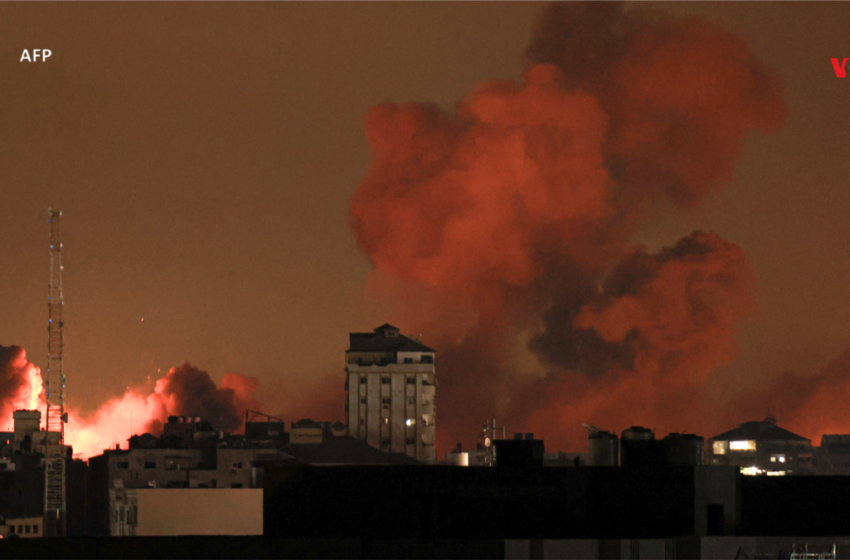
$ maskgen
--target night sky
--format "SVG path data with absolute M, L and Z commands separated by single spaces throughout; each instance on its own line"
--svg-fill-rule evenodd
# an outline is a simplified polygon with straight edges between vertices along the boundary
M 35 365 L 45 366 L 48 264 L 48 205 L 61 210 L 65 265 L 67 394 L 70 406 L 84 412 L 187 361 L 219 380 L 229 371 L 258 378 L 258 397 L 269 414 L 344 420 L 344 355 L 350 331 L 368 331 L 391 319 L 407 334 L 422 326 L 378 298 L 364 296 L 372 267 L 349 226 L 349 203 L 371 160 L 363 116 L 378 103 L 433 103 L 448 112 L 483 80 L 521 80 L 525 53 L 543 4 L 529 2 L 417 3 L 0 3 L 0 345 L 22 345 Z M 850 3 L 685 3 L 666 2 L 645 6 L 673 16 L 697 16 L 744 39 L 751 53 L 779 76 L 787 113 L 780 131 L 747 133 L 731 183 L 686 210 L 660 200 L 644 217 L 632 240 L 655 252 L 695 230 L 713 231 L 743 249 L 755 275 L 757 312 L 736 322 L 737 357 L 720 367 L 701 389 L 709 399 L 734 399 L 767 388 L 780 373 L 815 374 L 850 347 L 850 236 L 849 79 L 836 79 L 829 58 L 850 56 Z M 19 62 L 23 48 L 51 49 L 47 62 Z M 753 419 L 761 419 L 767 410 L 753 408 Z M 453 403 L 437 395 L 441 410 Z M 426 345 L 437 339 L 421 330 Z

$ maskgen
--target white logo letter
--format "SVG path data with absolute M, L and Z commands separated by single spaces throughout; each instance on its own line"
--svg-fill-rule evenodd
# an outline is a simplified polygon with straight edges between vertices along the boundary
M 24 49 L 20 61 L 24 61 L 25 60 L 29 62 L 33 61 L 31 60 L 27 49 Z
M 37 61 L 39 57 L 40 53 L 40 49 L 34 49 L 33 52 L 33 61 Z
M 46 59 L 52 55 L 52 51 L 48 49 L 43 49 L 42 54 L 42 58 L 46 63 Z

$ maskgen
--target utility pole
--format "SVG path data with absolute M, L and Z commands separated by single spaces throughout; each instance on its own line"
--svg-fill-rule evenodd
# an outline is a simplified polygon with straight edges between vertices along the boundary
M 66 462 L 64 447 L 64 425 L 67 421 L 67 416 L 64 410 L 66 381 L 63 366 L 63 319 L 64 297 L 62 283 L 62 245 L 59 227 L 61 212 L 48 208 L 50 228 L 50 277 L 48 299 L 48 355 L 46 377 L 44 381 L 46 395 L 45 440 L 44 530 L 44 536 L 49 537 L 66 537 L 66 491 L 65 484 Z

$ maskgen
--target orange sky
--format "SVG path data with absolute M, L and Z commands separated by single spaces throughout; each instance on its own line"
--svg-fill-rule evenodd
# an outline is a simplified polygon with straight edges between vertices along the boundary
M 347 221 L 348 203 L 370 160 L 362 117 L 381 102 L 432 102 L 447 110 L 484 80 L 521 78 L 523 54 L 541 5 L 533 3 L 96 3 L 36 4 L 0 3 L 0 305 L 0 344 L 24 346 L 31 361 L 44 367 L 48 261 L 46 208 L 62 209 L 66 272 L 66 364 L 69 403 L 86 411 L 187 361 L 220 379 L 229 370 L 258 378 L 267 412 L 287 417 L 326 416 L 335 403 L 343 419 L 343 358 L 348 332 L 368 330 L 386 321 L 388 309 L 362 298 L 371 266 L 356 244 Z M 712 230 L 742 247 L 754 271 L 759 314 L 738 324 L 738 356 L 708 381 L 705 391 L 719 399 L 768 385 L 779 372 L 816 372 L 850 346 L 850 288 L 846 279 L 850 264 L 850 202 L 847 124 L 850 120 L 850 80 L 836 80 L 828 58 L 850 56 L 846 32 L 850 3 L 666 3 L 655 8 L 677 16 L 699 15 L 745 39 L 752 53 L 781 75 L 787 111 L 784 129 L 772 134 L 751 133 L 747 138 L 730 186 L 688 211 L 659 204 L 634 238 L 652 250 L 671 244 L 694 229 Z M 23 48 L 51 48 L 53 55 L 46 63 L 19 63 Z M 305 404 L 322 393 L 321 413 Z

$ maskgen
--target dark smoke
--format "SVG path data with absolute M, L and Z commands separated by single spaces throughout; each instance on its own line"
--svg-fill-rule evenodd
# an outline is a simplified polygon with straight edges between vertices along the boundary
M 155 433 L 161 432 L 161 425 L 170 415 L 198 417 L 211 423 L 216 430 L 225 431 L 239 431 L 244 425 L 246 409 L 255 409 L 259 408 L 252 396 L 258 387 L 258 380 L 230 372 L 224 375 L 221 386 L 217 386 L 208 373 L 193 366 L 187 362 L 178 367 L 171 368 L 166 376 L 156 383 L 155 394 L 162 407 L 162 414 L 148 423 L 146 430 Z
M 500 81 L 481 84 L 449 114 L 424 104 L 380 105 L 366 116 L 366 131 L 374 159 L 350 202 L 351 228 L 376 269 L 369 284 L 397 305 L 393 321 L 426 335 L 438 353 L 441 446 L 469 438 L 493 414 L 506 415 L 515 428 L 532 427 L 556 445 L 577 443 L 564 427 L 607 417 L 612 423 L 653 422 L 681 425 L 698 404 L 688 392 L 734 355 L 735 321 L 754 309 L 751 273 L 741 248 L 712 233 L 695 232 L 655 255 L 633 245 L 632 238 L 658 203 L 691 207 L 730 181 L 745 137 L 750 130 L 774 131 L 784 123 L 784 106 L 776 74 L 751 56 L 744 41 L 699 19 L 678 20 L 651 15 L 640 8 L 626 11 L 621 3 L 557 3 L 544 10 L 526 55 L 528 66 L 522 83 Z

